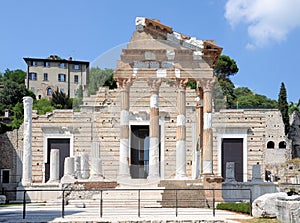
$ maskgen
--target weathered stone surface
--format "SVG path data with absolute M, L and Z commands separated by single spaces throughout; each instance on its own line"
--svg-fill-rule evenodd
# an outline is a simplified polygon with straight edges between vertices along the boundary
M 298 195 L 292 195 L 294 196 L 280 197 L 276 200 L 277 215 L 277 219 L 284 223 L 294 223 L 299 222 L 300 216 L 300 196 Z
M 6 200 L 6 196 L 4 195 L 0 195 L 0 204 L 5 204 Z
M 257 200 L 256 198 L 252 204 L 252 213 L 253 217 L 268 217 L 272 218 L 277 216 L 278 215 L 278 211 L 276 207 L 276 199 L 279 197 L 285 197 L 288 195 L 287 194 L 283 192 L 278 192 L 280 193 L 268 193 L 257 198 Z

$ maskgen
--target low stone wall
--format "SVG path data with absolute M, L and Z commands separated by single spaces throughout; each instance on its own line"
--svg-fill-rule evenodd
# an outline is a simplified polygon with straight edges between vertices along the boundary
M 224 182 L 222 185 L 222 190 L 223 188 L 222 194 L 224 201 L 231 202 L 239 202 L 247 200 L 247 201 L 250 200 L 250 194 L 249 190 L 243 190 L 246 189 L 250 189 L 252 193 L 252 201 L 253 201 L 257 198 L 267 193 L 274 193 L 279 191 L 278 186 L 275 184 L 271 182 Z

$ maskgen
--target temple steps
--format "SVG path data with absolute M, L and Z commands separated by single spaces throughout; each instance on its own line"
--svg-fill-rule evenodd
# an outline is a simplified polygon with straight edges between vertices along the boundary
M 199 189 L 203 189 L 203 185 L 201 181 L 199 180 L 165 180 L 160 182 L 159 187 L 164 187 L 168 190 L 164 190 L 161 203 L 162 207 L 187 207 L 191 208 L 192 207 L 203 208 L 207 206 L 207 204 L 204 190 L 197 190 Z M 180 189 L 176 191 L 175 189 Z M 177 202 L 176 199 L 176 195 L 177 197 Z

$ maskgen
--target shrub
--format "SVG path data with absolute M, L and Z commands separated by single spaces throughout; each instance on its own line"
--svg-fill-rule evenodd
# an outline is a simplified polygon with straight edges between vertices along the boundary
M 222 210 L 226 210 L 242 213 L 250 214 L 250 203 L 221 203 L 217 204 L 217 209 Z

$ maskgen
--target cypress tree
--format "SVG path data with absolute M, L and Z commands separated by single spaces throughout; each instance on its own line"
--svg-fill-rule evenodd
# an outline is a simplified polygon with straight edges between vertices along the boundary
M 289 117 L 288 111 L 287 94 L 286 89 L 284 84 L 282 81 L 278 98 L 278 109 L 280 110 L 282 117 L 283 122 L 285 126 L 285 134 L 288 134 L 290 128 Z

